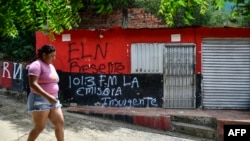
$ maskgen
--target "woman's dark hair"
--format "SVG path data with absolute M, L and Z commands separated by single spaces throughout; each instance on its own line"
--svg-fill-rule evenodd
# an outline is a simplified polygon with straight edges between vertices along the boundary
M 49 53 L 55 52 L 55 47 L 51 45 L 47 44 L 38 49 L 38 58 L 42 59 L 42 57 L 43 53 L 47 54 L 51 54 Z

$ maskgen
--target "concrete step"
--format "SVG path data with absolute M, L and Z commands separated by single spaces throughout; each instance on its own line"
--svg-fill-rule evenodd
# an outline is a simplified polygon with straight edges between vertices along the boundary
M 197 125 L 184 123 L 176 122 L 171 122 L 171 130 L 172 132 L 176 132 L 184 134 L 189 135 L 196 137 L 204 138 L 214 140 L 218 139 L 217 138 L 217 133 L 215 129 L 208 127 Z
M 192 136 L 196 137 L 205 138 L 211 140 L 217 140 L 217 128 L 216 121 L 214 118 L 206 117 L 202 117 L 184 116 L 172 116 L 170 117 L 171 121 L 171 129 L 169 129 L 173 132 L 176 132 Z
M 171 115 L 170 120 L 174 122 L 179 122 L 192 124 L 204 126 L 209 127 L 216 129 L 217 127 L 217 119 L 212 117 L 202 117 L 192 116 L 176 115 Z

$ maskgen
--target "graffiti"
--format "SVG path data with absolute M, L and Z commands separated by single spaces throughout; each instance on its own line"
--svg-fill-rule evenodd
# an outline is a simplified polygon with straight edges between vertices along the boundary
M 60 93 L 65 101 L 69 101 L 74 100 L 80 105 L 99 105 L 115 107 L 161 107 L 162 103 L 162 94 L 163 96 L 162 87 L 162 75 L 157 74 L 147 75 L 149 74 L 142 75 L 108 74 L 94 74 L 72 73 L 60 72 L 58 69 L 61 79 L 59 85 L 60 89 Z M 0 63 L 0 85 L 1 87 L 19 91 L 24 90 L 24 86 L 27 75 L 27 70 L 22 67 L 24 66 L 20 63 L 10 62 L 5 61 Z
M 107 75 L 101 74 L 103 75 L 69 75 L 68 79 L 69 83 L 69 86 L 68 86 L 71 91 L 78 98 L 76 99 L 80 99 L 82 98 L 86 100 L 90 97 L 93 97 L 88 101 L 89 103 L 92 99 L 92 105 L 94 103 L 98 103 L 103 106 L 122 107 L 142 107 L 144 106 L 157 107 L 159 106 L 157 98 L 150 96 L 141 96 L 138 91 L 140 88 L 140 84 L 139 80 L 135 75 L 134 77 L 123 75 Z
M 75 70 L 80 73 L 95 73 L 100 74 L 107 73 L 112 74 L 116 73 L 120 74 L 122 73 L 121 71 L 125 68 L 123 64 L 122 66 L 122 63 L 117 62 L 115 63 L 109 62 L 106 64 L 95 65 L 95 64 L 79 65 L 78 62 L 75 61 L 70 63 L 70 71 L 71 73 L 74 69 Z
M 23 69 L 23 65 L 20 63 L 4 61 L 2 62 L 0 62 L 0 87 L 7 88 L 12 90 L 16 90 L 19 91 L 23 89 L 23 85 L 24 81 L 23 76 L 24 78 Z
M 103 61 L 101 60 L 105 60 L 107 56 L 108 50 L 108 44 L 107 42 L 103 48 L 100 44 L 97 44 L 94 50 L 93 54 L 86 54 L 84 43 L 80 42 L 80 47 L 77 46 L 77 43 L 69 43 L 68 46 L 69 50 L 68 52 L 68 56 L 69 68 L 70 72 L 89 73 L 94 73 L 101 74 L 105 73 L 110 74 L 121 74 L 125 67 L 121 62 L 108 62 L 102 63 Z M 92 59 L 92 61 L 101 62 L 100 64 L 94 63 L 96 64 L 90 63 Z M 85 64 L 80 64 L 83 62 L 85 62 Z
M 116 75 L 109 75 L 111 76 L 103 75 L 99 75 L 99 76 L 96 81 L 96 77 L 92 76 L 88 76 L 84 77 L 85 76 L 75 77 L 69 76 L 69 88 L 72 88 L 72 86 L 78 86 L 77 91 L 76 89 L 76 94 L 80 96 L 91 95 L 95 94 L 99 96 L 117 96 L 122 95 L 122 88 L 120 87 L 130 87 L 131 89 L 135 88 L 139 88 L 139 82 L 137 78 L 135 77 L 133 78 L 131 82 L 126 80 L 126 78 L 124 75 L 122 82 L 123 82 L 122 86 L 119 86 L 118 83 L 118 79 Z
M 11 79 L 11 78 L 16 79 L 22 79 L 22 72 L 23 68 L 22 64 L 18 63 L 14 63 L 16 62 L 12 63 L 11 61 L 11 63 L 13 66 L 13 71 L 12 69 L 11 71 L 12 67 L 10 67 L 10 62 L 3 62 L 2 65 L 2 78 L 6 78 L 4 77 Z M 10 73 L 13 72 L 12 74 Z
M 151 106 L 149 107 L 158 107 L 157 101 L 156 98 L 148 97 L 139 98 L 125 99 L 121 99 L 123 100 L 115 98 L 113 99 L 110 97 L 105 97 L 101 99 L 103 100 L 103 106 L 120 107 L 134 107 L 146 105 L 147 107 Z
M 97 44 L 95 49 L 95 53 L 94 55 L 88 54 L 86 56 L 85 51 L 84 43 L 81 42 L 80 44 L 81 44 L 80 48 L 73 48 L 73 45 L 76 45 L 76 43 L 69 43 L 68 47 L 69 49 L 69 57 L 68 62 L 70 62 L 74 60 L 93 58 L 95 61 L 97 58 L 99 53 L 100 54 L 101 54 L 102 59 L 105 59 L 107 55 L 107 50 L 108 46 L 107 42 L 105 45 L 105 49 L 103 50 L 100 44 Z M 79 55 L 77 58 L 73 58 L 73 56 L 71 56 L 75 53 L 73 52 L 79 53 L 79 52 L 81 53 L 79 58 Z
M 113 88 L 104 88 L 102 91 L 102 88 L 98 87 L 81 87 L 76 90 L 76 95 L 83 96 L 88 95 L 95 94 L 99 96 L 117 96 L 122 95 L 122 92 L 121 87 Z

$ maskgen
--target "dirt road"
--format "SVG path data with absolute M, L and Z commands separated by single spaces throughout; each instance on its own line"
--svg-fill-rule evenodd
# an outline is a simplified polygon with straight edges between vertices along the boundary
M 123 123 L 107 120 L 89 116 L 70 113 L 66 112 L 66 108 L 63 108 L 65 119 L 65 141 L 191 141 L 191 139 L 187 139 L 176 137 L 170 136 L 154 130 L 142 127 L 139 127 Z M 0 93 L 0 141 L 26 141 L 28 133 L 32 127 L 32 123 L 30 115 L 26 111 L 26 102 L 25 98 L 17 98 L 16 96 Z M 55 141 L 55 140 L 53 127 L 49 121 L 46 128 L 39 137 L 38 141 Z

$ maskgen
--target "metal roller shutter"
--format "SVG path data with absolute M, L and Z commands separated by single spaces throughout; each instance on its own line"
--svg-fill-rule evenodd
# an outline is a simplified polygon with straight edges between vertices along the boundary
M 202 45 L 202 70 L 203 76 L 202 87 L 203 97 L 202 104 L 205 109 L 250 109 L 250 39 L 204 39 Z

